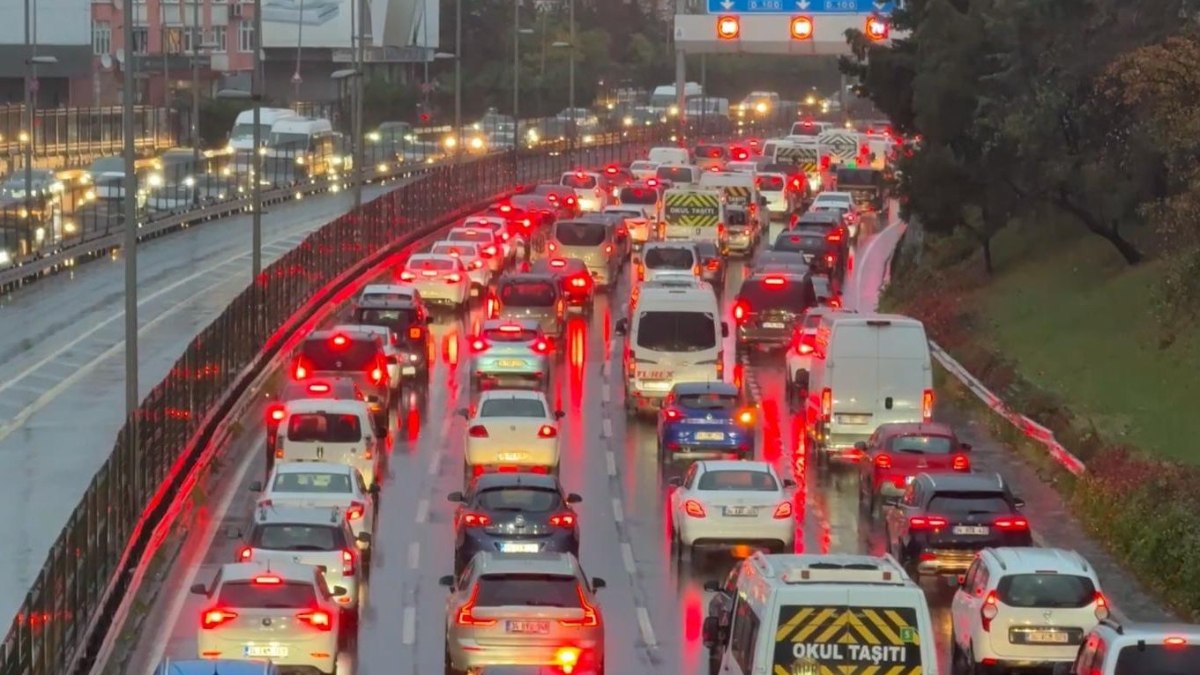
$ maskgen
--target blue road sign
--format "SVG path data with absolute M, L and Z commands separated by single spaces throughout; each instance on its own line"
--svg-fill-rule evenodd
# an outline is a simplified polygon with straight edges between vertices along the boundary
M 867 14 L 890 15 L 898 4 L 903 7 L 904 0 L 707 0 L 707 9 L 709 14 L 782 14 L 786 15 L 803 14 Z

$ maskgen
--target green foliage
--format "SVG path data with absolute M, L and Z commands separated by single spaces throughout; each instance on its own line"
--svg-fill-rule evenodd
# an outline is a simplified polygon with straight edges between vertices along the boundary
M 204 148 L 215 148 L 224 146 L 228 140 L 228 135 L 239 113 L 252 107 L 250 102 L 230 99 L 201 99 L 200 104 L 199 133 Z

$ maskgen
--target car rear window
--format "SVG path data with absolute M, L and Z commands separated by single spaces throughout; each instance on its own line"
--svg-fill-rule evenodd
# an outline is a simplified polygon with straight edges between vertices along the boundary
M 730 394 L 710 393 L 699 393 L 695 394 L 682 394 L 676 397 L 680 406 L 692 409 L 717 410 L 727 410 L 736 407 L 738 403 L 738 396 Z
M 955 444 L 951 438 L 945 436 L 931 435 L 906 435 L 893 438 L 889 449 L 894 452 L 934 455 L 946 455 L 955 451 Z
M 557 299 L 556 289 L 553 283 L 537 281 L 535 282 L 509 282 L 502 285 L 499 291 L 500 300 L 506 305 L 517 307 L 548 307 L 554 305 Z
M 464 230 L 454 230 L 449 233 L 448 239 L 452 241 L 481 242 L 491 242 L 494 238 L 494 231 L 489 228 L 484 229 Z
M 527 398 L 498 398 L 486 400 L 482 403 L 479 414 L 480 417 L 519 417 L 546 418 L 546 407 L 540 400 Z
M 824 252 L 827 246 L 824 234 L 819 232 L 784 232 L 777 237 L 773 246 L 773 250 L 812 253 Z
M 317 606 L 318 600 L 313 583 L 287 582 L 276 584 L 256 584 L 251 581 L 237 581 L 222 584 L 216 601 L 218 605 L 232 609 L 243 608 L 265 609 L 276 608 L 305 608 Z
M 424 270 L 443 271 L 450 271 L 456 268 L 454 261 L 442 258 L 424 258 L 422 259 L 410 259 L 406 267 L 411 270 L 424 271 Z
M 1200 662 L 1200 645 L 1181 644 L 1177 645 L 1157 645 L 1148 644 L 1123 647 L 1119 653 L 1113 675 L 1193 675 L 1196 671 L 1196 664 Z
M 690 183 L 693 179 L 693 172 L 691 167 L 679 166 L 672 167 L 660 166 L 656 171 L 656 176 L 661 180 L 668 180 L 674 183 Z
M 364 371 L 374 364 L 380 355 L 380 348 L 375 340 L 346 338 L 345 344 L 335 344 L 336 338 L 310 339 L 305 341 L 301 350 L 301 357 L 309 363 L 314 371 L 335 371 L 339 372 L 352 371 Z
M 1010 513 L 1012 509 L 1002 494 L 995 492 L 939 492 L 934 495 L 929 503 L 928 510 L 938 514 L 959 516 L 973 514 L 993 514 Z
M 1027 608 L 1079 608 L 1087 606 L 1095 600 L 1097 590 L 1091 579 L 1087 577 L 1067 574 L 1043 573 L 1009 575 L 1001 578 L 997 588 L 999 600 L 1010 607 Z
M 652 269 L 666 269 L 689 270 L 693 268 L 696 263 L 694 251 L 690 248 L 654 247 L 645 252 L 643 261 L 646 267 Z
M 309 552 L 330 551 L 345 548 L 346 542 L 339 525 L 271 524 L 265 524 L 256 528 L 251 544 L 252 548 L 281 551 Z
M 595 176 L 588 174 L 567 174 L 562 176 L 560 184 L 575 189 L 588 189 L 597 187 L 597 180 Z
M 561 498 L 558 492 L 547 488 L 506 486 L 499 488 L 488 489 L 480 491 L 476 498 L 476 505 L 483 509 L 494 511 L 532 512 L 546 512 L 559 509 L 561 505 Z
M 720 470 L 707 472 L 702 475 L 698 484 L 698 489 L 703 490 L 773 491 L 778 489 L 777 480 L 767 472 L 759 471 L 737 469 L 739 470 Z
M 590 247 L 599 246 L 605 242 L 607 233 L 607 227 L 604 223 L 592 222 L 568 221 L 555 224 L 555 237 L 562 246 L 586 246 Z
M 836 173 L 836 180 L 839 185 L 852 185 L 859 186 L 874 185 L 879 181 L 880 175 L 878 171 L 863 169 L 838 169 Z
M 277 476 L 271 487 L 273 491 L 294 493 L 329 494 L 351 493 L 352 487 L 349 474 L 343 473 L 313 472 L 287 472 Z
M 799 314 L 815 304 L 815 298 L 810 296 L 803 278 L 787 277 L 780 275 L 770 275 L 763 277 L 752 277 L 744 282 L 738 294 L 738 298 L 747 304 L 752 312 L 774 309 L 785 309 Z M 775 282 L 782 279 L 782 283 Z
M 696 352 L 715 348 L 719 344 L 713 315 L 706 312 L 688 311 L 650 311 L 641 314 L 637 327 L 637 345 L 647 350 L 663 352 Z
M 289 420 L 287 435 L 288 440 L 299 442 L 355 443 L 362 441 L 362 432 L 358 415 L 348 414 L 316 413 L 301 413 L 292 415 Z
M 694 148 L 694 156 L 698 158 L 709 159 L 720 159 L 727 158 L 728 152 L 725 147 L 716 145 L 701 145 Z
M 371 325 L 382 325 L 402 329 L 416 322 L 417 312 L 416 308 L 406 309 L 378 309 L 360 308 L 354 314 L 356 323 Z
M 821 319 L 821 314 L 806 314 L 803 324 L 803 329 L 814 329 L 819 326 Z
M 475 599 L 478 607 L 524 606 L 538 606 L 572 608 L 580 607 L 578 582 L 574 576 L 528 573 L 514 573 L 510 574 L 486 574 L 479 579 Z
M 783 176 L 775 175 L 761 175 L 759 178 L 759 189 L 763 191 L 780 191 L 784 189 L 786 184 L 786 180 Z
M 449 255 L 455 257 L 463 257 L 461 256 L 474 257 L 479 255 L 475 243 L 467 242 L 460 244 L 439 243 L 434 245 L 431 252 L 442 255 Z

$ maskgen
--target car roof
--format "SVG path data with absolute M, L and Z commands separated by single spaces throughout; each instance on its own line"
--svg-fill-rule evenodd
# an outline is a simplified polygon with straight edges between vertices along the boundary
M 677 240 L 671 241 L 651 241 L 645 242 L 643 249 L 643 258 L 646 250 L 658 248 L 684 249 L 695 250 L 694 242 Z
M 280 462 L 275 465 L 274 470 L 275 475 L 307 473 L 351 474 L 355 469 L 348 464 L 337 462 L 309 462 Z
M 552 275 L 557 274 L 562 271 L 566 271 L 586 269 L 586 263 L 578 258 L 568 257 L 557 257 L 555 258 L 541 258 L 533 262 L 530 267 L 530 274 L 540 275 L 543 274 Z M 563 261 L 563 265 L 552 265 L 552 261 Z
M 925 473 L 920 475 L 925 477 L 936 491 L 955 492 L 1000 492 L 1006 490 L 1006 485 L 999 473 Z
M 522 330 L 526 330 L 540 332 L 540 322 L 535 319 L 522 319 L 516 318 L 506 319 L 502 318 L 500 319 L 488 319 L 483 322 L 480 327 L 480 331 L 495 330 L 499 330 L 504 326 L 519 326 Z
M 566 553 L 544 553 L 522 554 L 489 552 L 485 551 L 477 554 L 473 560 L 480 574 L 502 574 L 509 573 L 518 574 L 539 573 L 556 575 L 575 576 L 577 572 L 572 554 Z
M 279 560 L 268 563 L 252 562 L 243 562 L 227 563 L 221 566 L 221 577 L 223 582 L 236 581 L 249 581 L 258 576 L 272 574 L 287 580 L 295 580 L 312 581 L 314 570 L 312 566 L 285 560 Z
M 1135 622 L 1119 623 L 1110 619 L 1097 624 L 1097 630 L 1105 630 L 1119 635 L 1118 640 L 1128 644 L 1143 640 L 1150 641 L 1168 636 L 1178 636 L 1187 638 L 1191 642 L 1200 642 L 1200 625 L 1177 622 Z
M 480 242 L 468 241 L 439 240 L 431 245 L 431 250 L 440 246 L 453 247 L 473 248 L 477 250 L 479 246 Z
M 308 398 L 303 398 L 289 401 L 287 411 L 288 415 L 324 412 L 342 414 L 357 414 L 365 411 L 365 403 L 361 401 L 348 399 Z
M 765 461 L 749 460 L 700 460 L 701 470 L 706 472 L 719 471 L 733 471 L 742 470 L 766 473 L 772 473 L 773 471 L 771 464 Z
M 796 223 L 807 222 L 835 222 L 841 220 L 841 213 L 837 210 L 829 209 L 831 210 L 810 210 L 801 215 Z M 783 230 L 779 236 L 790 233 L 793 230 Z
M 273 505 L 260 505 L 253 516 L 257 524 L 272 523 L 318 525 L 339 525 L 344 522 L 340 507 Z
M 710 393 L 739 395 L 738 387 L 732 383 L 723 381 L 707 381 L 705 382 L 682 382 L 675 384 L 672 388 L 672 392 L 678 395 L 684 395 Z
M 853 199 L 853 195 L 849 192 L 835 191 L 824 191 L 817 195 L 816 199 L 819 200 L 823 197 L 835 197 L 839 199 Z
M 335 393 L 341 390 L 352 392 L 358 387 L 353 379 L 347 376 L 319 376 L 301 380 L 288 379 L 281 389 L 281 393 L 290 391 L 295 392 L 302 391 L 306 393 L 313 384 L 326 384 L 329 388 L 331 393 Z M 299 399 L 307 399 L 312 397 L 302 396 Z
M 525 399 L 531 399 L 546 402 L 547 398 L 543 392 L 529 389 L 493 389 L 482 392 L 479 396 L 479 402 L 502 399 L 506 400 Z
M 879 426 L 876 430 L 882 435 L 888 436 L 909 435 L 935 435 L 956 437 L 954 430 L 950 425 L 938 422 L 926 422 L 922 423 L 907 422 L 903 423 L 886 423 Z
M 332 330 L 336 332 L 346 332 L 359 331 L 377 335 L 388 336 L 392 330 L 384 326 L 373 324 L 338 324 Z
M 524 486 L 561 491 L 562 487 L 557 476 L 528 472 L 506 473 L 493 472 L 491 473 L 483 473 L 474 479 L 471 486 L 474 491 L 512 487 Z
M 400 295 L 412 297 L 417 297 L 420 293 L 414 287 L 401 284 L 368 284 L 361 289 L 360 296 L 375 295 Z
M 446 238 L 441 241 L 449 241 L 449 236 L 455 233 L 468 233 L 472 234 L 477 232 L 495 236 L 495 232 L 486 223 L 480 223 L 477 225 L 468 225 L 452 227 L 448 230 Z
M 360 309 L 414 309 L 420 305 L 415 297 L 402 298 L 377 297 L 379 298 L 367 298 L 356 303 L 356 307 Z
M 1021 547 L 999 547 L 986 549 L 980 554 L 993 556 L 1004 571 L 1010 574 L 1021 574 L 1045 570 L 1077 573 L 1093 577 L 1097 574 L 1090 564 L 1077 551 L 1055 548 Z
M 421 253 L 410 255 L 407 264 L 429 260 L 439 260 L 452 261 L 456 259 L 452 256 L 445 254 Z
M 533 282 L 544 282 L 553 285 L 557 288 L 555 276 L 549 273 L 527 272 L 510 272 L 503 275 L 497 283 L 500 284 L 520 282 L 526 283 Z

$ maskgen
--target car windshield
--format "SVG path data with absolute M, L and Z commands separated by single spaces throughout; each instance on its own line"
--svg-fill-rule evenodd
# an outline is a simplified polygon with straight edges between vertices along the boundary
M 735 470 L 720 470 L 704 472 L 698 483 L 698 490 L 772 491 L 778 490 L 778 483 L 771 474 L 761 471 L 739 469 Z
M 806 253 L 823 253 L 827 246 L 825 235 L 820 232 L 784 232 L 778 236 L 773 246 L 773 250 L 784 251 L 790 251 Z
M 761 191 L 781 191 L 785 188 L 786 180 L 783 176 L 766 174 L 759 177 L 759 182 L 758 186 Z
M 402 329 L 414 323 L 417 315 L 416 309 L 383 309 L 361 308 L 356 310 L 354 315 L 356 323 L 368 325 L 383 325 L 395 329 Z
M 555 227 L 555 239 L 564 246 L 579 246 L 594 247 L 602 244 L 606 241 L 607 228 L 604 223 L 574 221 L 558 222 Z
M 685 311 L 650 311 L 641 315 L 637 328 L 637 345 L 648 350 L 664 352 L 693 352 L 716 348 L 718 338 L 714 316 L 708 312 Z
M 1095 601 L 1097 589 L 1089 577 L 1068 574 L 1040 573 L 1018 574 L 1002 577 L 997 588 L 997 593 L 1001 602 L 1009 607 L 1030 608 L 1083 608 Z
M 893 438 L 890 444 L 890 450 L 894 452 L 934 455 L 944 455 L 952 453 L 955 449 L 953 440 L 947 436 L 929 435 L 906 435 Z
M 233 609 L 248 608 L 258 609 L 289 608 L 305 608 L 317 606 L 318 601 L 313 582 L 256 583 L 249 581 L 231 581 L 221 585 L 216 601 L 219 606 Z
M 486 229 L 488 230 L 455 230 L 450 233 L 448 239 L 452 241 L 477 242 L 491 242 L 494 238 L 494 230 Z
M 693 173 L 691 167 L 683 166 L 660 166 L 656 171 L 656 176 L 661 180 L 668 180 L 674 183 L 690 183 L 693 179 Z
M 564 174 L 561 179 L 560 184 L 567 187 L 582 189 L 588 189 L 597 187 L 597 181 L 596 177 L 590 174 Z
M 713 145 L 701 145 L 694 148 L 694 156 L 698 158 L 711 159 L 719 159 L 727 157 L 727 151 L 725 147 Z
M 276 148 L 293 148 L 306 147 L 309 141 L 309 135 L 300 133 L 272 132 L 267 141 L 268 146 Z
M 259 549 L 289 551 L 331 551 L 344 548 L 345 541 L 338 524 L 322 525 L 292 524 L 264 524 L 255 529 L 255 534 L 251 546 Z
M 339 338 L 335 337 L 331 339 L 314 339 L 306 340 L 301 351 L 302 358 L 309 363 L 313 371 L 364 371 L 374 364 L 379 354 L 379 347 L 375 340 L 343 338 L 344 344 L 338 344 Z
M 349 414 L 317 413 L 301 413 L 292 415 L 289 420 L 287 435 L 288 440 L 299 442 L 356 443 L 362 440 L 362 432 L 358 415 Z
M 529 398 L 492 398 L 484 401 L 480 408 L 479 417 L 524 417 L 544 419 L 546 415 L 545 404 L 540 400 Z
M 476 495 L 475 502 L 479 508 L 491 511 L 535 512 L 545 512 L 560 509 L 562 500 L 558 492 L 552 489 L 523 486 L 507 486 L 482 490 Z
M 1193 675 L 1196 671 L 1196 664 L 1200 662 L 1200 645 L 1191 645 L 1183 643 L 1177 645 L 1134 645 L 1123 647 L 1119 653 L 1113 675 Z
M 270 489 L 276 492 L 322 494 L 348 494 L 353 492 L 349 475 L 344 473 L 312 472 L 289 472 L 278 474 Z
M 1002 494 L 994 492 L 940 492 L 935 494 L 928 504 L 928 511 L 934 513 L 945 514 L 953 516 L 997 514 L 1009 513 L 1013 510 Z
M 569 608 L 580 608 L 580 600 L 577 579 L 572 576 L 530 573 L 512 573 L 508 574 L 485 574 L 478 582 L 475 597 L 477 607 L 525 606 L 539 606 Z
M 786 277 L 779 275 L 771 275 L 763 277 L 746 279 L 738 294 L 738 299 L 747 305 L 750 310 L 755 312 L 769 310 L 785 310 L 799 314 L 815 304 L 815 298 L 809 296 L 803 277 Z
M 500 299 L 504 305 L 518 307 L 549 307 L 554 305 L 557 299 L 555 287 L 553 283 L 542 281 L 524 281 L 522 282 L 509 282 L 502 285 L 499 292 Z
M 664 269 L 691 270 L 696 264 L 694 251 L 690 248 L 678 247 L 654 247 L 645 252 L 644 263 L 647 268 L 654 269 Z
M 836 180 L 838 185 L 873 186 L 879 181 L 879 174 L 876 170 L 858 169 L 838 169 L 836 173 Z
M 411 259 L 406 267 L 410 270 L 423 271 L 450 271 L 456 268 L 453 260 L 442 258 L 421 258 L 419 259 Z
M 733 394 L 724 394 L 707 392 L 703 393 L 678 395 L 676 400 L 680 406 L 691 409 L 712 410 L 730 410 L 738 405 L 738 397 Z

